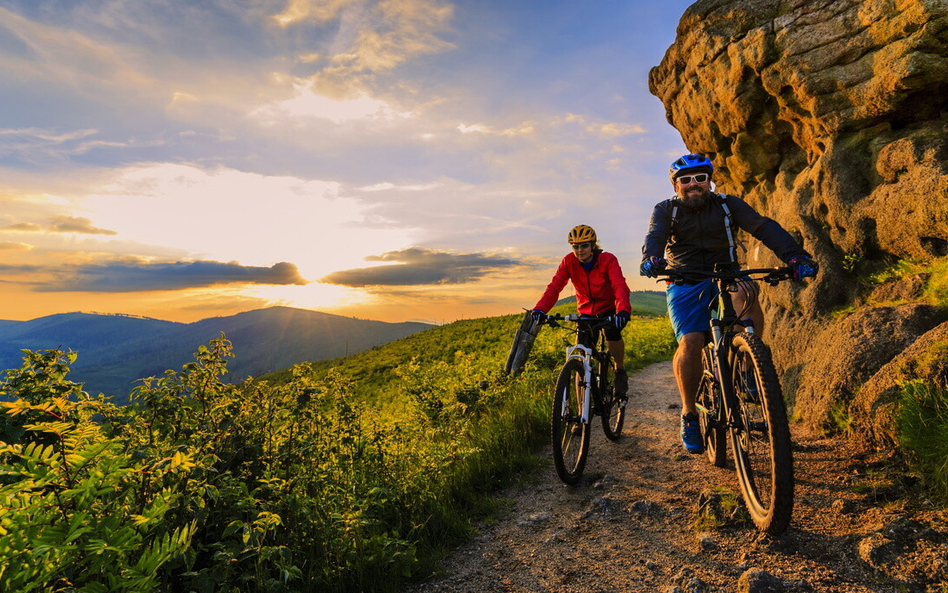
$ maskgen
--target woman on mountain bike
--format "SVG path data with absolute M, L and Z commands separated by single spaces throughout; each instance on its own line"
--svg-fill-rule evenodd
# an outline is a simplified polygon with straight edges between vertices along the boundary
M 568 281 L 572 283 L 576 294 L 578 312 L 585 315 L 614 316 L 614 324 L 605 330 L 608 349 L 615 363 L 616 394 L 624 398 L 628 388 L 628 380 L 624 365 L 625 345 L 621 333 L 630 318 L 631 309 L 629 289 L 616 256 L 601 249 L 595 231 L 587 225 L 578 225 L 569 232 L 568 241 L 572 248 L 572 253 L 565 256 L 544 293 L 532 310 L 535 321 L 542 321 L 547 313 L 557 301 L 560 293 Z

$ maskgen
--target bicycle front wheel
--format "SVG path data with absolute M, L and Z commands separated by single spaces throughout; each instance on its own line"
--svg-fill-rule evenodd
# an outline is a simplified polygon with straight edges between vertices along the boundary
M 563 367 L 559 375 L 553 400 L 552 419 L 552 431 L 553 459 L 557 474 L 564 483 L 575 484 L 581 476 L 587 459 L 590 433 L 588 424 L 582 422 L 582 407 L 586 396 L 587 386 L 584 379 L 584 369 L 581 361 L 573 359 L 568 361 Z
M 505 372 L 515 376 L 521 373 L 532 349 L 534 341 L 541 327 L 532 317 L 532 313 L 528 311 L 524 315 L 519 328 L 516 332 L 505 365 Z
M 731 354 L 732 382 L 737 410 L 732 410 L 731 439 L 739 482 L 746 505 L 757 527 L 761 530 L 774 535 L 782 533 L 790 524 L 794 494 L 793 464 L 789 426 L 781 389 L 769 350 L 759 337 L 753 334 L 741 333 L 733 337 Z
M 726 430 L 725 423 L 721 417 L 721 407 L 718 396 L 720 388 L 715 380 L 711 358 L 712 350 L 706 347 L 702 353 L 703 372 L 696 397 L 696 404 L 699 416 L 699 423 L 702 433 L 707 458 L 711 464 L 717 467 L 723 467 L 726 462 Z
M 625 401 L 621 401 L 616 395 L 615 388 L 615 372 L 610 360 L 606 360 L 601 366 L 600 373 L 599 391 L 602 407 L 601 419 L 604 432 L 608 439 L 615 441 L 619 439 L 623 428 L 625 413 Z

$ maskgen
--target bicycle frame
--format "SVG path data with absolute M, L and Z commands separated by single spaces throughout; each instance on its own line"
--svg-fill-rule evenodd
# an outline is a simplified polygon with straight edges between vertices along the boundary
M 712 315 L 709 325 L 712 337 L 710 342 L 713 380 L 719 386 L 723 401 L 718 411 L 719 416 L 717 420 L 723 420 L 726 427 L 742 428 L 741 419 L 736 413 L 735 396 L 733 383 L 730 379 L 730 363 L 728 359 L 730 338 L 735 334 L 735 326 L 742 326 L 746 332 L 754 333 L 753 321 L 749 319 L 745 320 L 739 319 L 731 298 L 729 288 L 730 280 L 720 279 L 714 280 L 718 290 L 717 300 L 719 305 L 720 316 L 716 317 Z M 723 412 L 724 418 L 720 416 Z
M 583 377 L 585 392 L 581 421 L 585 424 L 589 424 L 592 418 L 591 412 L 593 392 L 595 392 L 595 396 L 601 398 L 598 372 L 596 372 L 596 367 L 601 366 L 605 361 L 599 360 L 598 351 L 608 352 L 602 330 L 602 325 L 591 325 L 588 329 L 592 332 L 594 343 L 599 343 L 599 348 L 592 348 L 579 343 L 566 347 L 566 361 L 577 360 L 583 365 L 584 373 Z M 556 321 L 563 320 L 579 324 L 580 322 L 596 320 L 599 318 L 575 314 L 563 316 L 550 316 L 548 323 L 555 324 Z M 578 335 L 584 330 L 577 328 L 575 331 Z

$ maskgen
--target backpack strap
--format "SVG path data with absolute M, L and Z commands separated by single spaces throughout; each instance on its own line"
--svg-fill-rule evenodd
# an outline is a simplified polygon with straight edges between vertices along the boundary
M 731 211 L 727 203 L 727 196 L 720 194 L 712 194 L 724 212 L 724 218 L 725 230 L 729 245 L 728 252 L 731 263 L 737 263 L 737 249 L 739 245 L 735 237 L 734 225 Z M 676 199 L 672 209 L 670 224 L 670 229 L 673 229 L 678 220 L 679 205 Z
M 724 212 L 725 216 L 724 220 L 726 233 L 728 239 L 729 249 L 729 256 L 732 263 L 737 263 L 737 243 L 735 239 L 731 213 L 727 203 L 727 198 L 725 195 L 715 194 L 721 207 Z

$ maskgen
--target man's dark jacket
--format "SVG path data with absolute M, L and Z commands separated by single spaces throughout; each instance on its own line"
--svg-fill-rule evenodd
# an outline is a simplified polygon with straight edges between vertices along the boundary
M 696 268 L 711 269 L 716 264 L 737 264 L 738 228 L 747 232 L 759 240 L 785 262 L 797 256 L 810 257 L 789 233 L 774 220 L 760 215 L 748 204 L 735 196 L 712 193 L 710 198 L 694 210 L 678 197 L 663 201 L 655 206 L 643 248 L 643 261 L 651 257 L 665 258 L 668 269 Z M 727 215 L 722 204 L 726 204 L 730 217 L 730 225 L 726 224 Z M 728 232 L 729 228 L 733 241 L 729 241 Z

